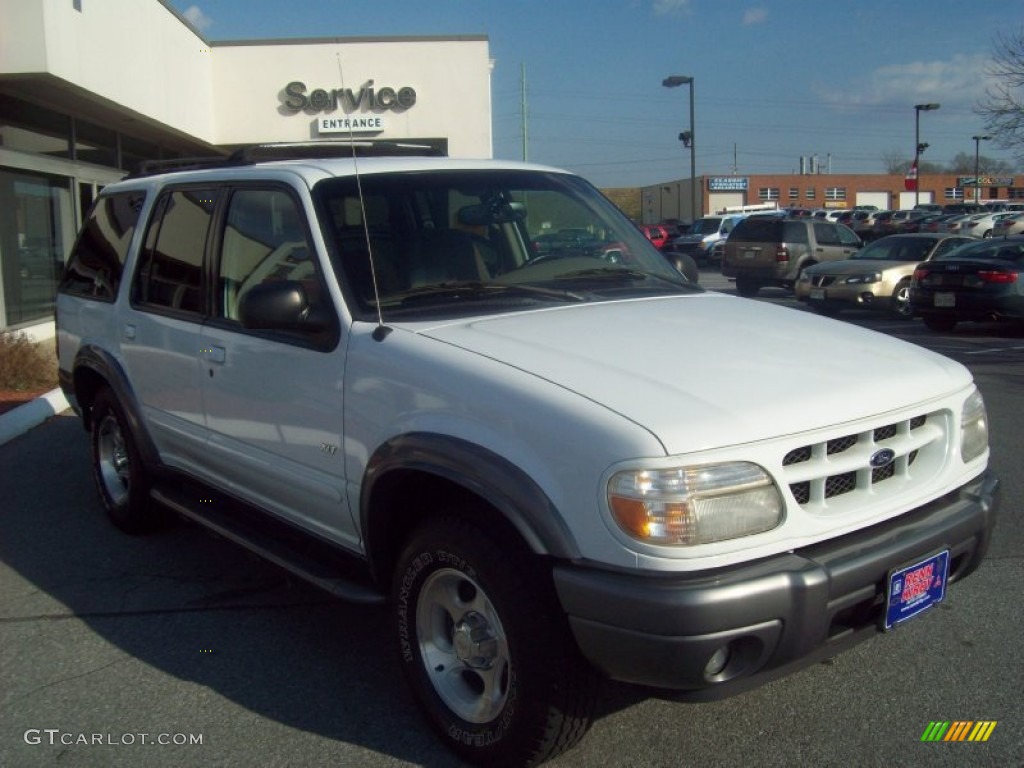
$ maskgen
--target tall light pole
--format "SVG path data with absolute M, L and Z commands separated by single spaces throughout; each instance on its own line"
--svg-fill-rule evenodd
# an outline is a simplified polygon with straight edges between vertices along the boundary
M 980 142 L 989 140 L 992 138 L 987 135 L 977 135 L 972 137 L 976 145 L 974 170 L 975 192 L 975 204 L 979 204 L 980 200 L 979 157 L 980 147 Z
M 679 134 L 679 138 L 683 141 L 684 145 L 689 147 L 690 153 L 690 221 L 691 225 L 697 220 L 696 209 L 695 143 L 694 112 L 694 77 L 673 75 L 664 79 L 662 85 L 669 88 L 685 85 L 689 85 L 689 130 Z
M 920 113 L 923 111 L 930 111 L 940 109 L 940 104 L 934 103 L 914 105 L 915 113 L 915 154 L 914 167 L 916 175 L 915 184 L 915 208 L 919 203 L 919 197 L 921 176 L 920 169 L 920 155 L 929 145 L 920 143 Z

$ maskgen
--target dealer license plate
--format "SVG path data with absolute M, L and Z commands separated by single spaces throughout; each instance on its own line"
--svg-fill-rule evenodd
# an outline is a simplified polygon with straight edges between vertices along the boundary
M 812 300 L 820 301 L 824 301 L 826 298 L 826 294 L 825 289 L 812 289 L 809 295 Z
M 757 255 L 757 251 L 749 249 L 743 252 L 744 259 L 755 259 Z
M 943 292 L 934 294 L 934 306 L 939 307 L 954 307 L 956 303 L 956 294 Z
M 916 616 L 943 600 L 948 576 L 949 552 L 945 550 L 907 567 L 891 572 L 888 579 L 887 604 L 884 629 L 888 630 L 899 624 Z

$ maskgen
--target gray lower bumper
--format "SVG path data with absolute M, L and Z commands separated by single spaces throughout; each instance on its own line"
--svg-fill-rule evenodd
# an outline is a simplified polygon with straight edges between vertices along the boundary
M 561 565 L 553 572 L 557 590 L 581 651 L 593 664 L 614 679 L 688 692 L 688 698 L 719 698 L 754 686 L 818 659 L 827 657 L 877 631 L 883 616 L 886 579 L 890 571 L 943 548 L 950 550 L 949 584 L 975 571 L 986 553 L 996 518 L 998 479 L 989 473 L 954 493 L 884 524 L 810 547 L 738 567 L 681 576 L 628 575 Z

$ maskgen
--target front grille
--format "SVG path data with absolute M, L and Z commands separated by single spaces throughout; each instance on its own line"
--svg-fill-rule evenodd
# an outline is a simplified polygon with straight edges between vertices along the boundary
M 837 278 L 831 275 L 813 275 L 811 278 L 811 283 L 813 287 L 821 288 L 830 286 L 835 282 Z
M 886 492 L 892 483 L 893 491 L 909 482 L 923 480 L 925 472 L 912 472 L 923 452 L 935 456 L 940 463 L 945 452 L 946 421 L 939 412 L 887 424 L 862 432 L 844 434 L 789 450 L 782 459 L 783 472 L 790 490 L 798 504 L 813 511 L 827 511 L 839 498 L 859 494 Z M 893 459 L 881 466 L 872 466 L 872 458 L 881 459 L 883 449 L 892 450 Z

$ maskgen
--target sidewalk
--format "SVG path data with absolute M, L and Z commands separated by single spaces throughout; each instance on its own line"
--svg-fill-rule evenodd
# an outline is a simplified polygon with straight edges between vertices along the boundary
M 37 426 L 53 416 L 67 409 L 69 405 L 62 391 L 57 388 L 38 397 L 31 401 L 0 415 L 0 445 L 5 443 Z

